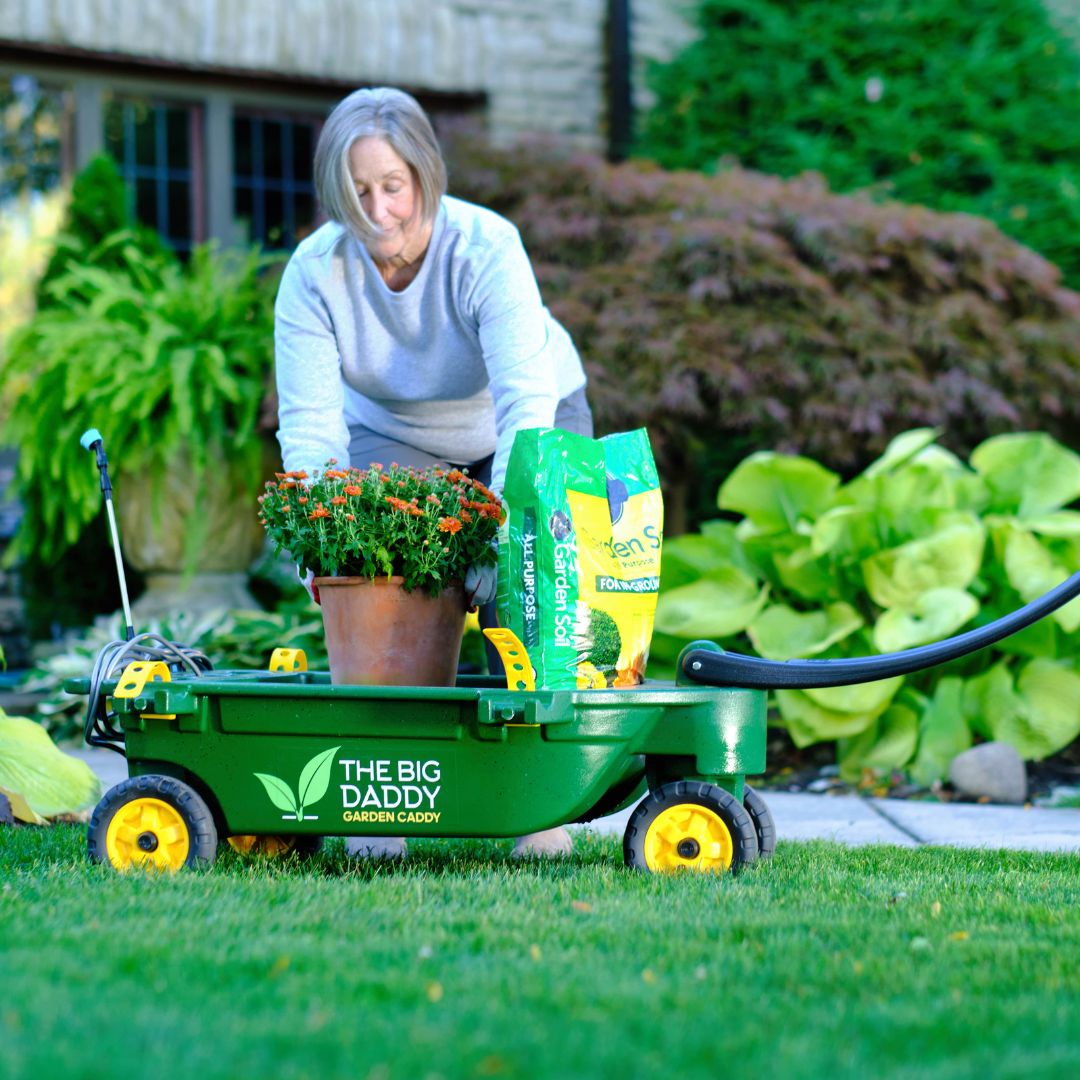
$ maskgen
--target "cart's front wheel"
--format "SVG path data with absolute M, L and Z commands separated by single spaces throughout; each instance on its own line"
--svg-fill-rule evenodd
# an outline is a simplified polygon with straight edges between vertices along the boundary
M 651 872 L 672 872 L 683 870 L 720 873 L 729 870 L 735 872 L 758 857 L 757 831 L 748 812 L 731 794 L 716 785 L 695 781 L 679 781 L 664 785 L 644 798 L 629 819 L 624 837 L 624 858 L 627 866 Z
M 188 785 L 171 777 L 149 775 L 128 779 L 110 789 L 99 803 L 92 816 L 88 834 L 88 855 L 93 862 L 109 862 L 117 871 L 143 866 L 171 873 L 187 867 L 212 863 L 216 855 L 217 831 L 211 812 L 199 794 Z

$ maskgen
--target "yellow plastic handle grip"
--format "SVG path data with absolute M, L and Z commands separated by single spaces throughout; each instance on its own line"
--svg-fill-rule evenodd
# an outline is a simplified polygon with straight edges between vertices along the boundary
M 508 690 L 535 690 L 535 682 L 533 670 L 524 646 L 512 631 L 504 628 L 489 628 L 482 631 L 496 648 L 505 668 Z

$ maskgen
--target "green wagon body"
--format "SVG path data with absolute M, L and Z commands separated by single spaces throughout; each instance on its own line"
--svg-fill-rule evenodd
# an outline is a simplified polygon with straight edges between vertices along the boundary
M 765 693 L 652 683 L 626 690 L 511 691 L 495 679 L 463 677 L 454 688 L 332 686 L 326 673 L 215 672 L 202 676 L 147 683 L 140 697 L 112 701 L 123 730 L 131 776 L 163 775 L 182 780 L 199 792 L 213 811 L 221 834 L 513 836 L 609 813 L 629 804 L 649 787 L 678 779 L 707 779 L 742 801 L 744 777 L 765 770 Z M 70 690 L 88 692 L 81 679 L 68 685 Z

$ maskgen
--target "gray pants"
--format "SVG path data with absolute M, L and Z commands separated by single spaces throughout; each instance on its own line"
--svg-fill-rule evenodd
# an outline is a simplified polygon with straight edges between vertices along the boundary
M 350 427 L 349 457 L 352 468 L 367 469 L 372 463 L 379 462 L 387 465 L 394 461 L 400 465 L 421 469 L 439 465 L 466 467 L 473 478 L 485 485 L 490 485 L 494 454 L 474 462 L 448 462 L 427 452 L 388 438 L 363 426 Z M 583 388 L 559 402 L 554 419 L 554 427 L 588 437 L 594 434 L 592 414 Z M 497 675 L 505 674 L 502 664 L 495 648 L 485 638 L 485 646 L 490 673 Z M 482 628 L 497 627 L 496 604 L 492 602 L 480 608 L 479 619 Z

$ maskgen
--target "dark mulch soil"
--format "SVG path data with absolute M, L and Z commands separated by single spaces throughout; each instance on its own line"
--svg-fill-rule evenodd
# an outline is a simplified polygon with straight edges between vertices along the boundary
M 928 788 L 913 784 L 905 774 L 899 771 L 884 777 L 868 773 L 857 784 L 842 780 L 837 773 L 835 743 L 827 742 L 804 748 L 796 747 L 784 729 L 769 728 L 766 773 L 754 781 L 754 786 L 767 790 L 832 794 L 864 794 L 879 797 L 965 802 L 975 801 L 957 793 L 947 782 Z M 1042 761 L 1027 763 L 1029 798 L 1032 802 L 1049 797 L 1057 788 L 1080 788 L 1080 739 L 1062 751 Z

